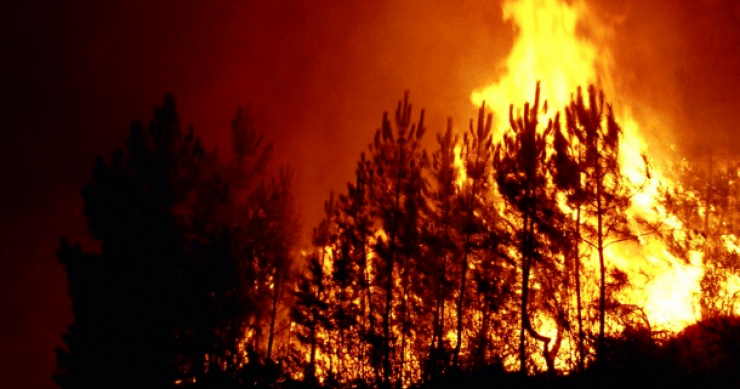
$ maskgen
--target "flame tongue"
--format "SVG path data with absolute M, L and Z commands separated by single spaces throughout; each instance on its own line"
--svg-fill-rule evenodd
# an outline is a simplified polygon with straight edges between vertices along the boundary
M 513 23 L 515 30 L 515 42 L 511 52 L 504 64 L 506 74 L 497 82 L 472 93 L 472 102 L 479 107 L 483 100 L 492 108 L 498 121 L 498 128 L 503 128 L 508 116 L 508 108 L 511 103 L 520 104 L 531 99 L 537 81 L 541 80 L 541 96 L 549 102 L 550 106 L 560 109 L 569 103 L 571 95 L 577 87 L 594 83 L 602 84 L 599 73 L 611 68 L 611 56 L 608 51 L 598 50 L 596 45 L 586 38 L 583 29 L 582 18 L 589 11 L 584 1 L 575 1 L 571 5 L 559 0 L 506 1 L 503 6 L 504 19 Z M 603 39 L 608 35 L 608 29 L 590 30 L 588 35 Z M 607 88 L 607 94 L 612 91 Z
M 505 20 L 512 22 L 515 30 L 515 42 L 510 54 L 503 64 L 505 72 L 497 82 L 474 91 L 470 99 L 477 107 L 484 101 L 494 112 L 495 127 L 504 131 L 507 127 L 509 103 L 519 106 L 531 100 L 537 81 L 541 81 L 541 98 L 548 101 L 550 117 L 567 105 L 577 88 L 593 84 L 604 91 L 608 100 L 614 101 L 617 96 L 610 74 L 613 61 L 609 48 L 610 28 L 590 14 L 586 3 L 578 0 L 567 2 L 556 0 L 521 0 L 504 2 L 503 13 Z M 701 255 L 695 253 L 685 260 L 680 260 L 672 256 L 663 243 L 656 238 L 645 236 L 640 239 L 640 243 L 622 243 L 611 246 L 607 252 L 608 266 L 615 267 L 626 273 L 633 287 L 620 293 L 621 303 L 634 305 L 643 309 L 653 329 L 678 330 L 696 321 L 699 315 L 694 303 L 699 290 L 698 282 L 701 276 Z M 658 181 L 669 184 L 658 171 L 652 170 L 650 179 L 646 178 L 642 161 L 646 148 L 637 123 L 632 116 L 629 106 L 617 100 L 614 113 L 624 132 L 620 147 L 622 175 L 636 183 L 644 183 L 641 193 L 634 198 L 627 215 L 633 220 L 639 217 L 651 220 L 662 220 L 671 227 L 680 228 L 680 223 L 666 215 L 658 202 Z M 598 271 L 595 264 L 586 264 L 586 271 Z M 495 135 L 495 141 L 500 139 L 503 131 Z

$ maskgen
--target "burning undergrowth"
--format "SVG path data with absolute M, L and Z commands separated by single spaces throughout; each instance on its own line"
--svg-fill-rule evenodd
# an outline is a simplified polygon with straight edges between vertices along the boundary
M 57 382 L 93 382 L 78 371 L 95 371 L 110 348 L 124 348 L 136 356 L 151 355 L 152 345 L 167 343 L 145 373 L 174 386 L 240 385 L 253 387 L 298 386 L 405 388 L 457 384 L 473 387 L 490 380 L 505 384 L 629 385 L 640 373 L 652 374 L 649 386 L 691 384 L 711 376 L 738 381 L 730 372 L 737 362 L 738 249 L 740 164 L 719 154 L 701 162 L 655 165 L 637 120 L 613 83 L 608 23 L 584 24 L 590 10 L 582 1 L 526 0 L 505 2 L 504 15 L 516 29 L 516 41 L 497 81 L 471 94 L 479 113 L 464 132 L 449 125 L 437 135 L 434 150 L 425 149 L 424 111 L 414 112 L 407 93 L 392 115 L 385 114 L 366 153 L 360 155 L 352 183 L 324 203 L 325 217 L 312 233 L 312 248 L 294 253 L 296 228 L 289 169 L 271 180 L 264 174 L 271 148 L 257 135 L 247 112 L 240 109 L 233 123 L 235 159 L 225 163 L 203 149 L 196 137 L 181 130 L 170 98 L 147 131 L 135 126 L 126 150 L 117 152 L 109 163 L 100 160 L 85 194 L 91 229 L 103 243 L 101 253 L 87 254 L 64 243 L 59 255 L 68 270 L 77 317 L 61 355 Z M 98 302 L 117 301 L 108 321 L 93 318 Z M 165 287 L 155 275 L 141 280 L 130 263 L 169 279 Z M 96 341 L 125 327 L 127 336 Z M 119 284 L 99 282 L 102 270 Z M 150 270 L 161 257 L 176 259 Z M 180 306 L 183 295 L 198 303 Z
M 385 118 L 369 154 L 358 163 L 357 181 L 328 208 L 327 217 L 316 248 L 326 284 L 316 285 L 327 299 L 349 309 L 355 319 L 342 328 L 325 328 L 310 344 L 324 344 L 326 349 L 312 347 L 306 358 L 312 375 L 408 386 L 434 378 L 447 370 L 499 365 L 506 371 L 565 373 L 584 370 L 595 361 L 604 360 L 611 341 L 627 333 L 648 333 L 650 338 L 667 338 L 696 321 L 735 314 L 737 301 L 736 244 L 734 225 L 737 172 L 730 161 L 708 173 L 686 162 L 668 167 L 653 165 L 647 145 L 627 101 L 620 101 L 610 74 L 615 71 L 608 43 L 612 33 L 607 23 L 584 23 L 591 16 L 586 2 L 506 1 L 503 15 L 515 26 L 516 38 L 500 80 L 471 94 L 481 113 L 466 133 L 456 134 L 451 127 L 437 137 L 438 149 L 430 155 L 419 146 L 424 129 L 422 112 L 417 124 L 410 124 L 410 106 L 405 98 L 396 111 L 395 127 Z M 334 273 L 348 278 L 333 286 Z M 318 322 L 301 323 L 309 329 Z

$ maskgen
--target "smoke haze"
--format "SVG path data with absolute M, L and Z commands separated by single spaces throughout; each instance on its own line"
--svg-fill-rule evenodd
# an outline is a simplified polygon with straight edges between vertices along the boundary
M 49 377 L 55 364 L 53 351 L 71 318 L 65 275 L 55 256 L 60 235 L 83 242 L 86 229 L 79 190 L 89 179 L 94 155 L 108 155 L 123 143 L 131 120 L 150 120 L 152 105 L 160 103 L 164 93 L 174 92 L 182 124 L 192 124 L 207 145 L 227 153 L 231 119 L 239 105 L 251 104 L 257 128 L 276 144 L 274 166 L 290 164 L 295 170 L 295 190 L 306 236 L 322 215 L 322 205 L 331 190 L 342 191 L 351 179 L 360 152 L 365 151 L 385 111 L 392 111 L 405 90 L 410 90 L 416 118 L 420 107 L 427 108 L 427 146 L 433 147 L 433 134 L 444 130 L 447 116 L 452 116 L 457 130 L 463 130 L 476 111 L 468 96 L 476 88 L 495 82 L 515 35 L 511 24 L 503 21 L 500 3 L 494 1 L 322 2 L 321 6 L 299 1 L 140 1 L 80 1 L 70 4 L 38 0 L 0 6 L 0 183 L 0 251 L 0 350 L 0 381 L 11 387 L 53 387 Z M 591 6 L 613 29 L 614 78 L 622 101 L 629 101 L 638 119 L 645 125 L 650 146 L 662 155 L 670 144 L 677 144 L 682 153 L 700 157 L 713 148 L 734 152 L 740 84 L 740 5 L 730 0 L 600 2 Z

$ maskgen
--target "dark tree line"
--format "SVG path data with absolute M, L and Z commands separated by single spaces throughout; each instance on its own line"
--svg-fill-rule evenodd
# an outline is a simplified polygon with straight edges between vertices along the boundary
M 99 252 L 87 252 L 62 240 L 58 256 L 67 271 L 75 321 L 64 336 L 66 347 L 58 350 L 58 367 L 53 379 L 63 388 L 119 387 L 124 388 L 150 388 L 218 382 L 251 383 L 249 366 L 270 366 L 276 359 L 275 340 L 285 323 L 284 307 L 289 295 L 291 253 L 297 232 L 289 174 L 285 169 L 276 179 L 265 178 L 265 168 L 272 147 L 256 134 L 247 110 L 240 109 L 232 122 L 233 158 L 223 162 L 216 153 L 206 151 L 190 127 L 186 132 L 181 128 L 172 96 L 167 96 L 161 107 L 155 107 L 154 118 L 147 127 L 134 122 L 124 148 L 116 150 L 110 160 L 96 159 L 92 180 L 82 191 L 90 235 L 100 243 Z
M 367 387 L 383 389 L 459 385 L 474 387 L 480 379 L 508 385 L 567 382 L 588 386 L 577 377 L 620 377 L 645 365 L 669 378 L 696 358 L 691 341 L 717 331 L 733 345 L 722 354 L 734 357 L 733 318 L 737 298 L 726 285 L 737 269 L 736 252 L 726 248 L 737 224 L 737 165 L 709 169 L 709 183 L 684 165 L 682 185 L 664 190 L 662 206 L 684 224 L 680 230 L 655 229 L 679 259 L 703 252 L 702 313 L 710 321 L 665 342 L 655 337 L 640 309 L 620 301 L 619 292 L 629 287 L 629 276 L 605 255 L 610 246 L 637 239 L 636 224 L 625 216 L 632 197 L 642 187 L 621 174 L 620 153 L 621 129 L 603 93 L 592 87 L 576 90 L 568 106 L 550 116 L 537 86 L 531 103 L 509 109 L 509 128 L 496 130 L 484 104 L 465 132 L 455 133 L 451 119 L 430 154 L 421 146 L 426 132 L 423 110 L 416 117 L 406 94 L 392 117 L 386 113 L 367 152 L 360 155 L 353 180 L 342 193 L 331 195 L 324 205 L 325 217 L 312 231 L 312 247 L 299 256 L 295 247 L 298 228 L 289 168 L 271 177 L 266 173 L 272 146 L 259 135 L 247 110 L 240 108 L 232 122 L 232 153 L 225 157 L 203 147 L 191 129 L 182 131 L 171 95 L 166 98 L 147 127 L 133 123 L 127 143 L 108 160 L 96 159 L 92 180 L 82 191 L 91 236 L 100 243 L 100 250 L 88 252 L 63 240 L 58 255 L 67 270 L 75 320 L 64 337 L 66 347 L 58 350 L 58 367 L 53 379 L 63 388 L 116 387 Z M 601 386 L 625 381 L 599 381 Z

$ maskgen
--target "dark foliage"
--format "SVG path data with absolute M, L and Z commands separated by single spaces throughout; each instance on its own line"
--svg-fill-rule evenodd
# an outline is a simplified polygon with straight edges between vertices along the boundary
M 269 152 L 245 125 L 245 112 L 240 110 L 234 122 L 235 147 L 239 160 L 229 165 L 221 164 L 214 153 L 206 153 L 191 129 L 185 132 L 181 130 L 173 98 L 167 95 L 161 107 L 155 107 L 153 120 L 146 129 L 140 123 L 133 124 L 125 149 L 118 149 L 108 161 L 97 158 L 92 180 L 82 191 L 91 236 L 100 242 L 100 252 L 87 253 L 63 240 L 58 255 L 68 274 L 70 295 L 73 303 L 74 323 L 64 337 L 66 348 L 58 350 L 58 367 L 53 379 L 63 388 L 87 388 L 98 387 L 143 388 L 182 386 L 222 387 L 244 382 L 249 367 L 265 356 L 246 358 L 240 348 L 248 327 L 269 328 L 271 343 L 275 318 L 267 326 L 254 314 L 260 303 L 255 285 L 265 283 L 279 275 L 286 279 L 289 265 L 289 252 L 295 233 L 287 175 L 272 184 L 255 186 L 254 178 L 260 175 Z M 261 242 L 258 249 L 245 235 Z M 272 367 L 268 350 L 264 364 Z
M 204 355 L 213 345 L 217 332 L 216 311 L 221 307 L 213 302 L 220 289 L 234 284 L 232 263 L 221 255 L 207 261 L 200 254 L 218 253 L 226 243 L 217 231 L 203 239 L 189 239 L 188 234 L 197 235 L 199 225 L 190 226 L 182 222 L 200 182 L 205 153 L 190 129 L 186 134 L 181 131 L 172 96 L 167 96 L 161 108 L 155 108 L 155 117 L 146 130 L 139 124 L 133 124 L 125 151 L 119 148 L 108 163 L 99 157 L 93 170 L 93 181 L 82 191 L 91 235 L 101 242 L 101 253 L 84 254 L 79 247 L 71 248 L 64 240 L 58 255 L 69 274 L 75 321 L 65 339 L 69 350 L 59 350 L 59 370 L 54 379 L 63 387 L 162 387 L 185 378 L 203 376 Z M 217 201 L 225 195 L 217 181 L 211 181 L 204 192 L 216 195 L 210 200 Z M 206 279 L 220 274 L 226 279 Z
M 542 108 L 546 112 L 546 103 L 540 106 L 540 88 L 538 82 L 533 104 L 526 103 L 522 114 L 515 116 L 511 105 L 510 110 L 511 130 L 497 147 L 493 163 L 499 190 L 516 216 L 514 231 L 515 248 L 519 251 L 520 293 L 520 323 L 519 346 L 520 373 L 527 374 L 527 335 L 542 343 L 542 353 L 550 373 L 554 375 L 554 359 L 560 347 L 561 337 L 560 329 L 563 324 L 563 297 L 558 289 L 562 287 L 562 259 L 560 255 L 564 250 L 564 231 L 561 227 L 566 216 L 557 204 L 557 190 L 552 186 L 551 171 L 552 162 L 546 150 L 552 139 L 553 134 L 559 131 L 559 113 L 544 128 L 540 128 L 539 117 Z M 558 336 L 554 339 L 538 332 L 532 324 L 531 314 L 538 309 L 530 306 L 540 301 L 539 311 L 555 318 L 558 328 Z M 530 282 L 539 282 L 543 287 L 538 297 L 536 289 L 530 287 Z

